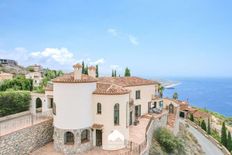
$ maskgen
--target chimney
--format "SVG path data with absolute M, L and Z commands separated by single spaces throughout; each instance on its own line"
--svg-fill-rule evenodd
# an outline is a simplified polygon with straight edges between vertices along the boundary
M 88 75 L 95 78 L 96 76 L 96 67 L 94 66 L 90 66 L 88 69 Z
M 81 80 L 82 72 L 82 65 L 78 63 L 74 65 L 73 64 L 74 72 L 74 80 Z

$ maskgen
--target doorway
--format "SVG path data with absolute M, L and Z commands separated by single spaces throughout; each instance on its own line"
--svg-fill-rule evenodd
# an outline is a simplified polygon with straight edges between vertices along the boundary
M 102 130 L 96 130 L 96 146 L 100 147 L 101 145 L 102 147 Z

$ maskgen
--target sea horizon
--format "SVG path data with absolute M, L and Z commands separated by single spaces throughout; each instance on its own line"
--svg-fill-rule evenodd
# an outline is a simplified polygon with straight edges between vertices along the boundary
M 232 115 L 232 93 L 231 95 L 232 89 L 232 77 L 180 77 L 177 77 L 173 78 L 159 78 L 163 81 L 174 82 L 179 82 L 179 84 L 172 89 L 165 89 L 164 92 L 164 96 L 167 97 L 172 97 L 173 93 L 177 92 L 180 100 L 187 100 L 191 106 L 195 106 L 197 107 L 206 109 L 215 112 L 219 113 L 227 117 L 231 117 Z M 154 79 L 156 78 L 151 78 Z

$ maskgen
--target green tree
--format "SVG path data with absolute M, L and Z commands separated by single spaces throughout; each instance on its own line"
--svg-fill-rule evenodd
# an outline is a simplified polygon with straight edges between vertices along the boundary
M 208 120 L 208 125 L 207 132 L 210 136 L 211 132 L 211 123 L 209 117 Z
M 192 113 L 190 115 L 190 119 L 193 123 L 194 121 L 194 117 Z
M 124 75 L 126 77 L 130 77 L 131 76 L 130 69 L 127 67 L 126 67 Z
M 27 91 L 3 91 L 5 92 L 0 92 L 0 117 L 6 116 L 8 115 L 17 113 L 29 110 L 31 98 L 30 93 Z
M 159 93 L 159 95 L 162 99 L 163 95 L 164 87 L 161 85 L 159 85 L 158 91 Z
M 99 77 L 98 65 L 96 65 L 96 77 Z
M 159 129 L 155 130 L 154 135 L 155 138 L 162 148 L 162 149 L 168 153 L 172 153 L 176 150 L 178 151 L 178 155 L 184 148 L 183 149 L 183 144 L 181 140 L 173 135 L 168 129 L 164 128 L 157 128 Z
M 178 93 L 176 91 L 173 95 L 173 99 L 177 100 L 178 98 Z
M 116 77 L 117 75 L 117 71 L 116 70 L 112 70 L 112 77 Z
M 202 120 L 201 124 L 201 128 L 206 131 L 207 131 L 207 129 L 206 124 L 204 120 Z
M 227 146 L 227 132 L 226 129 L 227 131 L 225 124 L 225 122 L 223 122 L 221 132 L 221 142 L 226 148 Z
M 82 74 L 85 74 L 85 64 L 83 60 L 82 63 Z
M 230 131 L 228 131 L 227 145 L 227 149 L 230 151 L 232 151 L 232 140 Z
M 88 75 L 88 65 L 86 65 L 85 70 L 85 74 Z
M 112 70 L 112 77 L 116 77 L 114 75 L 114 70 Z

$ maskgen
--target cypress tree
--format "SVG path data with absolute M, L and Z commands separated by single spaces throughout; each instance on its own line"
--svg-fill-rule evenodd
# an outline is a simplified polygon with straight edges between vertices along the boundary
M 99 77 L 98 66 L 97 64 L 96 67 L 96 77 Z
M 204 120 L 201 122 L 201 128 L 206 131 L 207 131 L 206 124 Z
M 230 131 L 228 131 L 227 145 L 227 149 L 230 151 L 232 151 L 232 140 Z
M 227 134 L 226 129 L 225 122 L 223 122 L 221 132 L 221 142 L 226 148 L 227 146 Z
M 208 128 L 207 132 L 210 136 L 211 132 L 211 124 L 210 126 L 211 123 L 209 117 L 208 120 Z
M 114 70 L 112 70 L 112 77 L 116 77 L 114 75 Z
M 130 69 L 127 67 L 126 67 L 124 76 L 126 77 L 130 77 L 131 76 Z
M 85 72 L 86 75 L 88 75 L 88 65 L 86 65 Z
M 114 74 L 114 76 L 117 77 L 117 71 L 115 69 Z
M 82 74 L 85 74 L 85 64 L 83 60 L 82 63 Z

